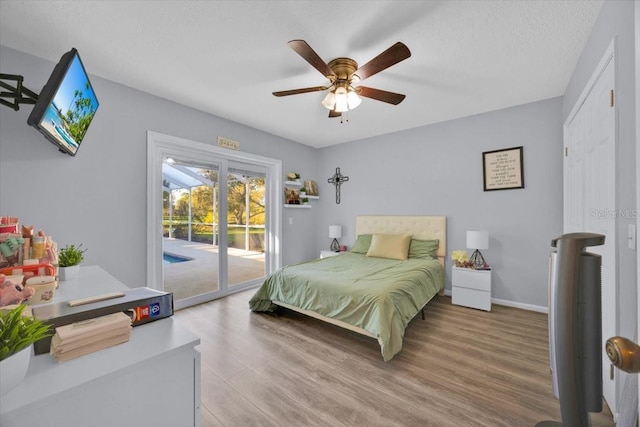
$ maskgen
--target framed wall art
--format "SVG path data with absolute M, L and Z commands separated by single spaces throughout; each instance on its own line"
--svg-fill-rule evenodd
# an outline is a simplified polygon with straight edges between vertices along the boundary
M 484 152 L 483 153 L 483 177 L 484 191 L 489 191 L 524 188 L 523 155 L 523 146 Z

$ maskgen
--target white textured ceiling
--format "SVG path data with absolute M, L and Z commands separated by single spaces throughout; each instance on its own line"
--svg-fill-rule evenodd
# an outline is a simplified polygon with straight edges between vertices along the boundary
M 49 1 L 0 0 L 0 44 L 56 62 L 70 47 L 77 47 L 89 73 L 316 148 L 411 128 L 562 95 L 600 9 L 603 0 L 531 1 Z M 396 106 L 365 98 L 358 108 L 349 113 L 349 123 L 327 118 L 328 111 L 320 105 L 324 91 L 277 98 L 271 92 L 327 84 L 326 79 L 286 45 L 291 39 L 303 39 L 326 61 L 346 55 L 362 65 L 399 40 L 413 52 L 410 58 L 364 81 L 365 86 L 406 94 L 406 100 Z M 24 85 L 37 92 L 39 88 L 26 81 Z

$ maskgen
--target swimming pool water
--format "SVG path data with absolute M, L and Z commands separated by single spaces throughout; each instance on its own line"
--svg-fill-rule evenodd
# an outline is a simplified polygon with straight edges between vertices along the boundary
M 163 264 L 167 264 L 178 263 L 192 260 L 192 258 L 190 258 L 179 256 L 172 255 L 167 253 L 163 253 Z

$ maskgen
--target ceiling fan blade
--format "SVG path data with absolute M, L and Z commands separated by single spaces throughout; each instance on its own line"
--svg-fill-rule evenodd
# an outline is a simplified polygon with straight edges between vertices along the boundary
M 330 110 L 329 113 L 328 117 L 331 118 L 341 117 L 342 113 L 341 112 L 337 112 L 334 110 Z
M 401 42 L 398 42 L 392 46 L 354 72 L 353 75 L 357 76 L 361 81 L 378 73 L 383 70 L 392 66 L 410 57 L 411 53 L 407 46 Z
M 403 101 L 406 95 L 402 94 L 361 86 L 355 88 L 356 93 L 361 96 L 396 105 Z
M 321 91 L 328 89 L 328 87 L 324 86 L 315 86 L 317 87 L 302 88 L 298 89 L 273 92 L 273 95 L 277 97 L 287 96 L 292 95 L 312 92 Z
M 322 74 L 329 79 L 335 78 L 336 76 L 334 72 L 304 40 L 292 40 L 287 43 L 291 48 L 301 56 L 310 64 Z

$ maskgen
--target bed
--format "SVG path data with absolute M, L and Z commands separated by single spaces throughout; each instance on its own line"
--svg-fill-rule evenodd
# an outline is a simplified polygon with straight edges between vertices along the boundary
M 383 360 L 388 362 L 401 350 L 405 328 L 416 314 L 423 311 L 426 304 L 436 295 L 444 291 L 444 258 L 446 251 L 446 216 L 356 216 L 356 241 L 350 251 L 338 255 L 282 267 L 268 277 L 249 302 L 250 309 L 255 312 L 273 312 L 279 307 L 284 307 L 342 327 L 376 339 L 379 343 Z M 407 248 L 404 260 L 396 255 L 406 249 Z

